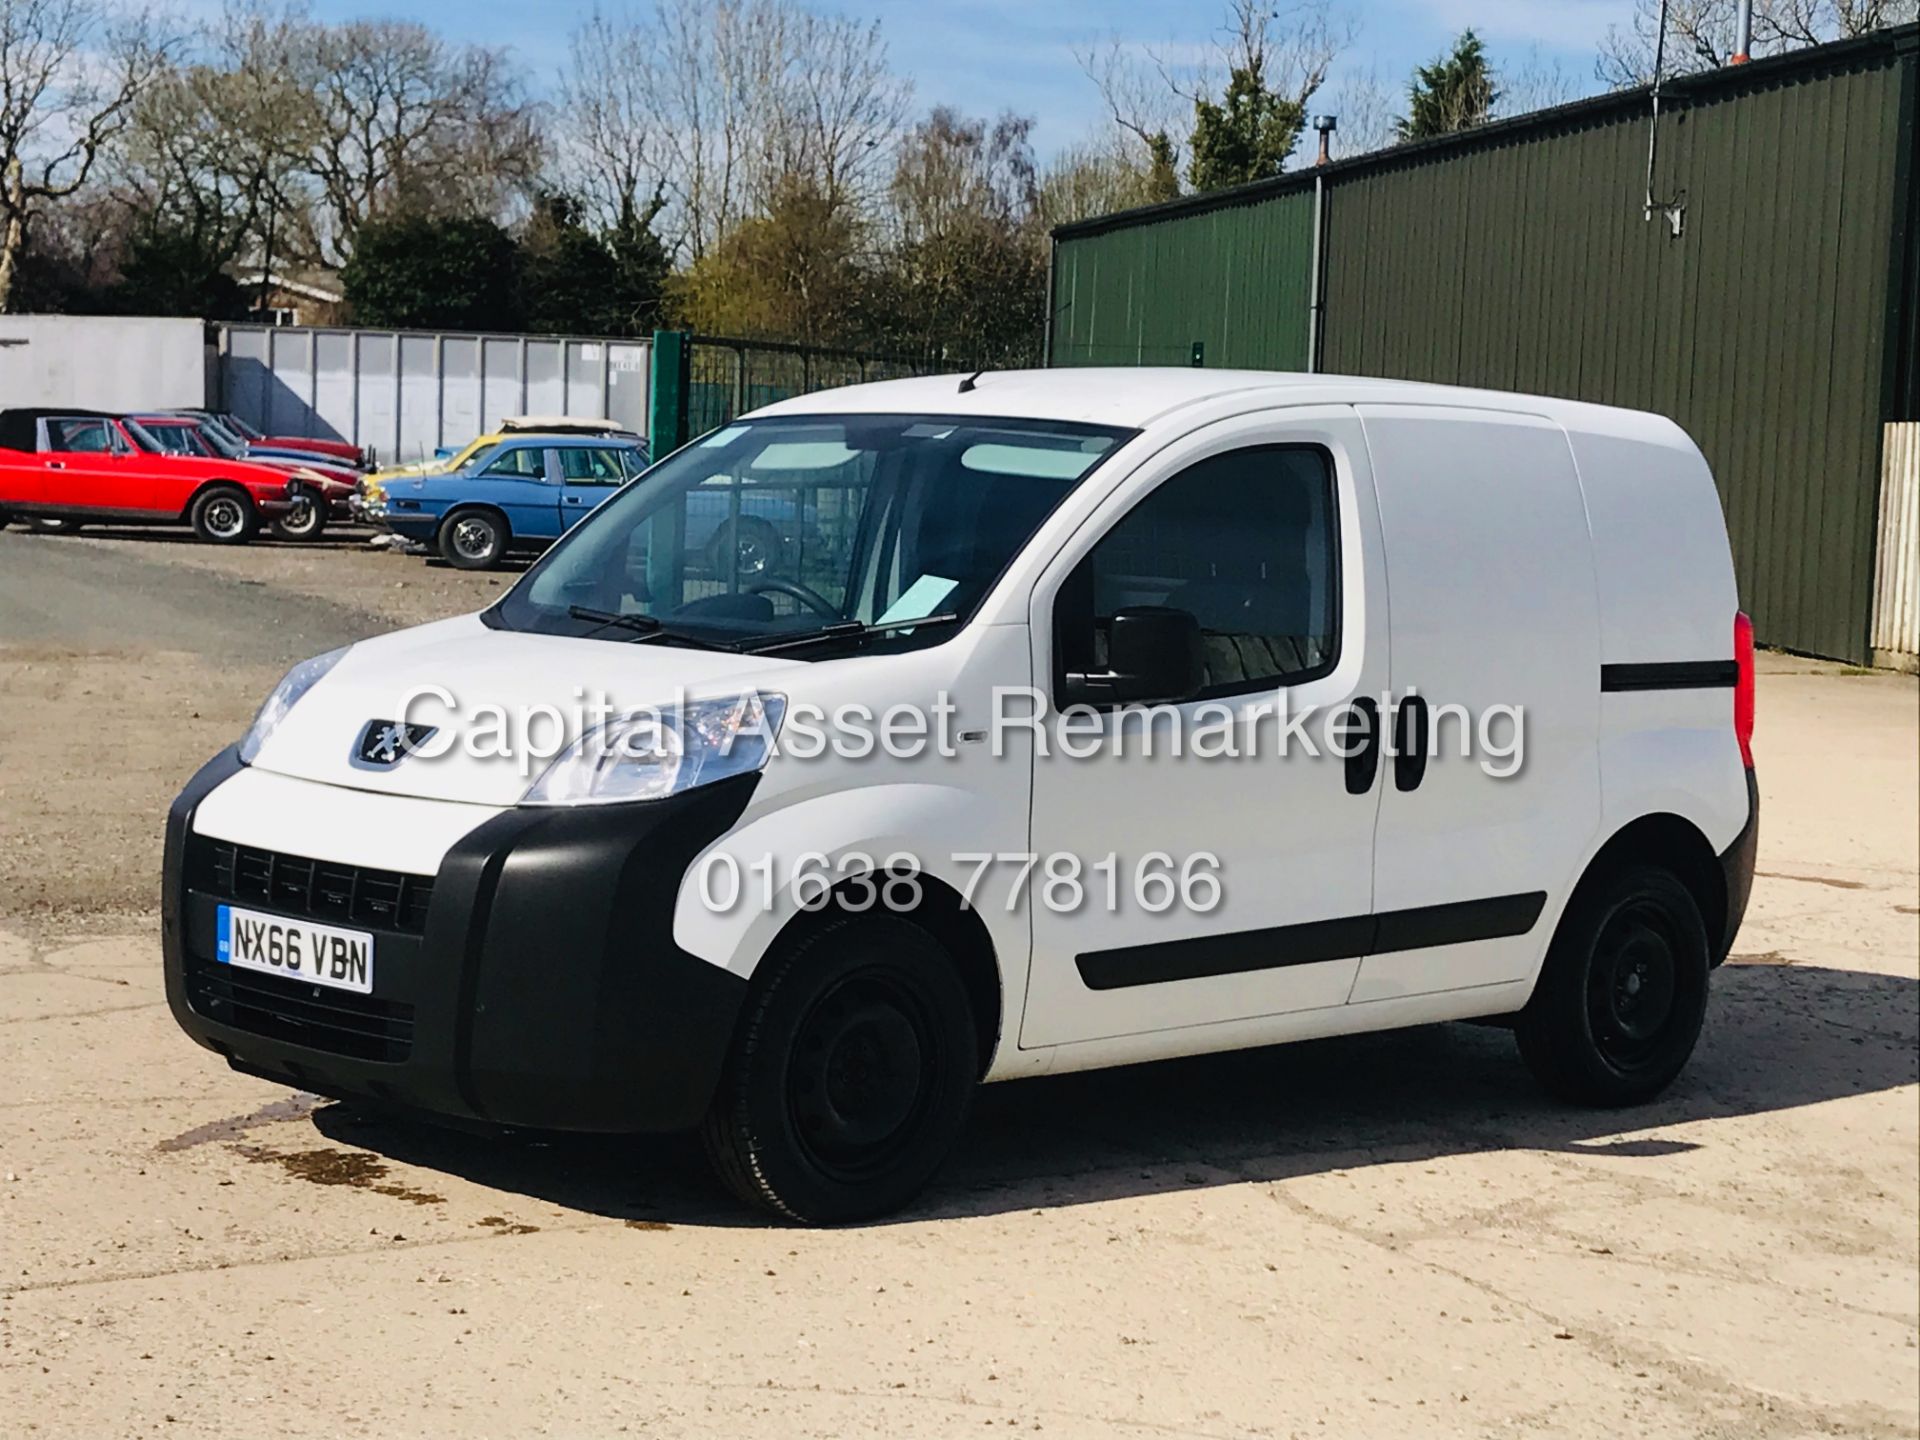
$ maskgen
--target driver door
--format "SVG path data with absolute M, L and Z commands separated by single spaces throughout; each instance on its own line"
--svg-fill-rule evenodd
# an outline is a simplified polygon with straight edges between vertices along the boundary
M 1045 747 L 1033 760 L 1031 840 L 1035 871 L 1027 896 L 1034 947 L 1019 1043 L 1030 1048 L 1216 1025 L 1345 1004 L 1356 978 L 1369 929 L 1378 782 L 1356 787 L 1346 762 L 1327 747 L 1326 719 L 1383 690 L 1388 672 L 1384 574 L 1364 436 L 1350 409 L 1237 418 L 1206 428 L 1160 453 L 1110 495 L 1036 585 L 1031 611 L 1036 687 L 1051 697 Z M 1118 609 L 1172 606 L 1198 618 L 1205 658 L 1204 685 L 1193 699 L 1161 706 L 1150 726 L 1107 709 L 1067 727 L 1058 707 L 1066 671 L 1103 669 L 1104 633 Z M 1287 716 L 1306 711 L 1305 746 L 1295 731 L 1280 754 L 1280 706 Z M 1043 882 L 1074 869 L 1082 886 Z

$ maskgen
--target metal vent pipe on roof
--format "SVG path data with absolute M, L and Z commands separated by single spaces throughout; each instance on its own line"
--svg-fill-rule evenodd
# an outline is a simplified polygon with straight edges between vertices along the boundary
M 1749 62 L 1752 37 L 1752 0 L 1739 0 L 1736 11 L 1736 36 L 1733 54 L 1730 59 L 1730 64 L 1741 65 Z

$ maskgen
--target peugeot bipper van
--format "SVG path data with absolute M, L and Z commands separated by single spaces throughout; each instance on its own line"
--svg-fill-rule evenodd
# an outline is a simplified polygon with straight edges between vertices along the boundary
M 1686 1063 L 1748 898 L 1756 838 L 1752 651 L 1712 477 L 1697 448 L 1667 419 L 1566 401 L 1369 380 L 1179 369 L 1086 369 L 903 379 L 775 403 L 679 450 L 605 502 L 484 612 L 370 639 L 297 665 L 268 697 L 246 737 L 205 766 L 170 810 L 163 936 L 168 997 L 181 1027 L 240 1071 L 322 1094 L 500 1126 L 609 1132 L 701 1129 L 720 1175 L 740 1196 L 804 1223 L 893 1211 L 925 1186 L 958 1136 L 975 1084 L 1438 1021 L 1499 1018 L 1545 1087 L 1575 1105 L 1627 1106 L 1658 1094 Z M 747 545 L 744 519 L 777 516 L 788 542 Z

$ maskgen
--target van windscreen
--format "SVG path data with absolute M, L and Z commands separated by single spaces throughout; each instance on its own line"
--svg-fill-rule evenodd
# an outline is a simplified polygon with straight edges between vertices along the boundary
M 922 630 L 922 641 L 940 639 L 977 607 L 1009 562 L 1064 497 L 1135 432 L 1055 421 L 890 415 L 831 415 L 739 421 L 679 450 L 609 500 L 557 544 L 485 618 L 499 628 L 624 639 L 632 632 L 576 613 L 645 617 L 693 640 L 751 646 L 837 627 L 887 626 L 890 644 L 917 643 L 902 621 L 940 615 L 946 628 Z M 805 650 L 808 659 L 832 650 Z

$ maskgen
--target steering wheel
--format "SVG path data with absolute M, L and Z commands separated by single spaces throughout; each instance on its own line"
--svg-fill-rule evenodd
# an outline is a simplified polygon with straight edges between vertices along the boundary
M 816 591 L 800 582 L 776 577 L 764 577 L 744 587 L 747 593 L 757 594 L 775 592 L 787 595 L 823 616 L 835 620 L 842 619 L 838 607 Z

